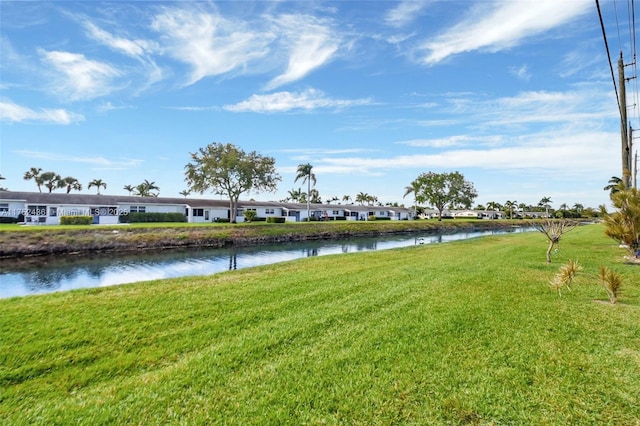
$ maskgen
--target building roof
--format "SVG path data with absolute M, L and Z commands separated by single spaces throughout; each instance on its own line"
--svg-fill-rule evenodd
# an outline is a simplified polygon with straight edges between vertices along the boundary
M 45 205 L 56 204 L 60 205 L 103 206 L 132 205 L 182 205 L 194 208 L 229 208 L 229 201 L 224 199 L 203 199 L 172 197 L 149 197 L 114 195 L 108 195 L 65 193 L 16 192 L 12 191 L 0 191 L 0 202 L 14 201 L 37 205 Z M 409 208 L 386 206 L 348 205 L 310 203 L 310 209 L 314 211 L 323 210 L 340 210 L 361 212 L 378 211 L 409 211 Z M 242 201 L 238 202 L 240 208 L 254 208 L 258 207 L 277 208 L 282 208 L 287 210 L 306 211 L 307 203 L 297 203 L 270 201 Z

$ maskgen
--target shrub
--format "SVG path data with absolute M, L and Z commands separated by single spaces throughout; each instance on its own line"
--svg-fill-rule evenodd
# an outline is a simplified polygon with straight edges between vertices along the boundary
M 186 216 L 182 213 L 146 213 L 132 212 L 134 213 L 122 214 L 119 217 L 119 223 L 148 223 L 171 222 L 187 222 Z
M 18 222 L 18 218 L 14 217 L 6 216 L 0 216 L 0 224 L 14 224 Z
M 254 210 L 245 210 L 243 213 L 243 215 L 246 223 L 247 222 L 251 222 L 256 219 L 257 215 L 257 212 Z
M 91 225 L 93 222 L 93 216 L 60 216 L 60 225 Z
M 368 218 L 369 221 L 375 221 L 377 219 L 375 215 L 369 215 Z
M 286 222 L 286 218 L 284 217 L 277 217 L 271 216 L 266 218 L 266 222 L 269 223 L 284 223 Z

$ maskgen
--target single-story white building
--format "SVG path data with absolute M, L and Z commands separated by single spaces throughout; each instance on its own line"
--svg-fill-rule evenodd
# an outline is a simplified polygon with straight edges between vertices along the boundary
M 93 224 L 118 224 L 120 215 L 137 212 L 144 213 L 183 213 L 189 223 L 215 222 L 222 219 L 231 219 L 229 201 L 221 199 L 217 200 L 207 199 L 156 197 L 119 196 L 82 194 L 0 191 L 0 216 L 18 218 L 26 224 L 59 224 L 60 216 L 93 216 Z M 412 214 L 411 209 L 399 207 L 315 204 L 310 204 L 310 216 L 316 220 L 368 220 L 370 216 L 395 220 L 407 220 Z M 307 217 L 307 205 L 303 203 L 293 203 L 253 201 L 239 201 L 236 222 L 244 221 L 244 210 L 255 210 L 258 218 L 277 217 L 285 217 L 285 221 L 305 221 Z

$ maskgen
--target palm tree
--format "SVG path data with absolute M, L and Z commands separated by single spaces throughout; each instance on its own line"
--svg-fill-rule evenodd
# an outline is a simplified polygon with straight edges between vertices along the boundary
M 131 185 L 126 185 L 122 188 L 125 189 L 127 191 L 128 191 L 130 197 L 135 188 Z
M 7 189 L 3 187 L 0 187 L 0 191 L 6 191 Z M 5 180 L 6 178 L 1 175 L 0 176 L 0 180 Z
M 550 197 L 546 196 L 542 198 L 538 204 L 538 206 L 546 208 L 545 209 L 547 219 L 549 216 L 549 212 L 550 204 L 552 201 Z
M 338 202 L 340 200 L 337 196 L 333 196 L 332 198 L 326 200 L 326 203 L 329 204 L 330 204 L 335 201 Z
M 504 206 L 509 212 L 509 218 L 512 219 L 513 219 L 513 214 L 512 216 L 513 210 L 513 208 L 517 206 L 517 201 L 511 201 L 509 200 L 505 202 Z
M 414 219 L 417 215 L 417 195 L 420 189 L 420 185 L 418 181 L 414 180 L 410 185 L 405 187 L 405 192 L 403 196 L 404 199 L 408 194 L 414 193 Z
M 367 202 L 370 196 L 369 194 L 362 192 L 361 192 L 356 195 L 355 202 L 359 203 L 363 206 L 365 202 Z
M 603 188 L 606 191 L 610 191 L 610 195 L 611 195 L 619 191 L 619 184 L 624 182 L 621 178 L 614 176 L 613 176 L 608 180 L 608 185 Z
M 300 200 L 302 197 L 303 192 L 302 194 L 301 188 L 296 189 L 298 190 L 292 189 L 288 191 L 289 196 L 286 198 L 294 202 L 300 202 Z
M 179 194 L 184 196 L 185 198 L 189 196 L 191 192 L 192 191 L 186 190 L 182 190 L 184 191 L 180 191 Z
M 82 189 L 82 184 L 75 178 L 68 176 L 70 177 L 66 177 L 62 180 L 67 189 L 66 192 L 68 194 L 73 190 L 81 191 Z
M 308 199 L 309 202 L 312 203 L 322 203 L 322 201 L 319 193 L 317 189 L 313 188 L 315 189 L 311 189 Z
M 146 178 L 143 182 L 135 187 L 135 191 L 136 191 L 135 195 L 143 197 L 157 197 L 159 193 L 159 187 L 155 185 L 155 182 L 149 182 Z M 158 193 L 154 193 L 154 191 L 158 190 Z
M 294 183 L 301 179 L 303 184 L 306 182 L 308 185 L 308 189 L 307 194 L 310 195 L 311 193 L 311 181 L 315 187 L 316 182 L 316 178 L 314 173 L 312 171 L 313 167 L 310 163 L 298 165 L 297 170 L 297 174 Z M 307 221 L 311 220 L 310 219 L 310 201 L 311 197 L 309 195 L 307 198 Z
M 584 210 L 584 205 L 579 203 L 575 203 L 573 206 L 573 208 L 577 213 L 582 214 L 582 213 Z
M 350 195 L 345 195 L 342 197 L 342 201 L 346 202 L 344 203 L 348 203 L 353 200 L 352 199 Z
M 41 168 L 31 167 L 24 175 L 24 180 L 34 180 L 37 186 L 39 192 L 42 192 L 41 187 L 43 183 L 41 179 L 40 174 L 42 170 Z
M 61 176 L 54 172 L 50 171 L 43 173 L 39 176 L 41 184 L 47 188 L 50 194 L 54 189 L 64 188 L 66 185 Z
M 94 179 L 88 184 L 87 189 L 91 189 L 92 187 L 96 187 L 97 189 L 97 195 L 100 195 L 100 188 L 104 188 L 105 189 L 107 188 L 107 184 L 101 179 Z

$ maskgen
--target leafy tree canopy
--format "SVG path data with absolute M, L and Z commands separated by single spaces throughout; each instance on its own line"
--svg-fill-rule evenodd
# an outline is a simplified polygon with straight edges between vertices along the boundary
M 477 196 L 477 192 L 471 182 L 466 181 L 461 173 L 456 171 L 448 173 L 438 173 L 430 172 L 421 174 L 415 181 L 417 189 L 415 193 L 416 200 L 421 203 L 427 203 L 433 206 L 438 210 L 440 221 L 442 217 L 442 211 L 446 208 L 470 208 Z
M 231 222 L 235 222 L 237 211 L 237 203 L 241 194 L 251 191 L 258 192 L 274 192 L 277 188 L 277 183 L 282 179 L 276 172 L 274 158 L 260 155 L 254 151 L 248 153 L 230 143 L 225 144 L 214 142 L 194 153 L 190 153 L 191 161 L 185 167 L 185 178 L 190 190 L 200 193 L 211 190 L 214 194 L 225 195 L 230 199 Z

